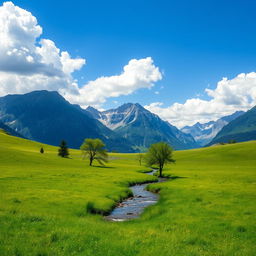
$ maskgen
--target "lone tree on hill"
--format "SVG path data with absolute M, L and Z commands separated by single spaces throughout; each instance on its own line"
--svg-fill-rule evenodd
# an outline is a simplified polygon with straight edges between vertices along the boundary
M 66 141 L 64 140 L 62 140 L 59 147 L 58 154 L 59 156 L 64 157 L 68 157 L 69 153 Z
M 144 157 L 142 153 L 139 153 L 137 157 L 137 158 L 141 167 L 142 164 L 142 161 Z
M 42 146 L 40 149 L 40 153 L 43 154 L 44 152 L 44 148 Z
M 103 163 L 108 161 L 108 156 L 107 152 L 105 148 L 105 144 L 99 139 L 90 139 L 88 138 L 87 140 L 86 138 L 80 148 L 83 154 L 84 158 L 87 157 L 89 158 L 89 165 L 92 166 L 93 161 L 96 159 L 99 163 L 99 164 L 103 165 L 105 164 Z
M 172 158 L 172 154 L 173 150 L 167 143 L 163 142 L 159 142 L 151 145 L 146 154 L 145 158 L 147 166 L 151 166 L 156 165 L 159 167 L 159 177 L 163 177 L 162 174 L 163 168 L 165 164 L 169 163 L 173 163 L 176 161 Z

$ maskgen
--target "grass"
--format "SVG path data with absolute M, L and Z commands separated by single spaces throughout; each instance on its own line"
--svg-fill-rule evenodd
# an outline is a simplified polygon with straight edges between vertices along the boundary
M 255 220 L 256 142 L 247 142 L 201 149 L 175 152 L 176 164 L 168 166 L 164 174 L 182 177 L 159 184 L 149 184 L 149 190 L 160 191 L 160 201 L 155 205 L 148 208 L 138 220 L 122 223 L 105 222 L 101 215 L 87 213 L 94 210 L 103 213 L 110 211 L 116 202 L 129 195 L 129 184 L 151 181 L 156 178 L 145 174 L 146 168 L 139 165 L 136 154 L 110 154 L 110 161 L 105 168 L 88 166 L 88 162 L 82 159 L 79 151 L 71 149 L 71 159 L 64 159 L 57 157 L 57 148 L 43 144 L 45 154 L 38 153 L 42 144 L 10 136 L 0 132 L 0 256 L 15 255 L 56 256 L 60 255 L 129 256 L 150 256 L 157 255 L 194 256 L 198 255 L 211 256 L 256 256 L 255 238 L 256 230 Z

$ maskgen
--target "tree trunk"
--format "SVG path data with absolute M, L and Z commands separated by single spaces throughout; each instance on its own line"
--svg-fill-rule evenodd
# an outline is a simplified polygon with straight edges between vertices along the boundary
M 159 167 L 159 177 L 162 177 L 162 173 L 163 167 L 161 164 Z
M 93 159 L 94 158 L 90 157 L 90 166 L 92 166 Z

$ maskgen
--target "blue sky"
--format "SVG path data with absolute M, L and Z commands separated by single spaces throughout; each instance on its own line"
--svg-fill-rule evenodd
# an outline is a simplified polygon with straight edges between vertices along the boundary
M 101 106 L 106 109 L 114 107 L 126 102 L 138 102 L 145 106 L 155 102 L 162 102 L 161 108 L 165 109 L 176 103 L 184 104 L 188 99 L 198 98 L 208 101 L 212 99 L 205 91 L 206 87 L 215 91 L 218 82 L 225 76 L 231 81 L 241 73 L 248 73 L 256 71 L 256 32 L 256 20 L 255 16 L 256 2 L 248 0 L 242 1 L 209 1 L 165 1 L 161 0 L 155 1 L 79 1 L 75 0 L 71 1 L 23 1 L 12 1 L 17 6 L 30 12 L 37 18 L 37 22 L 44 29 L 41 37 L 51 39 L 61 51 L 68 51 L 71 56 L 85 58 L 87 64 L 71 75 L 78 80 L 79 86 L 103 76 L 111 76 L 120 74 L 124 66 L 132 59 L 142 59 L 150 56 L 163 75 L 161 80 L 154 82 L 154 86 L 150 89 L 146 88 L 135 90 L 129 95 L 108 98 Z M 213 111 L 212 119 L 219 117 L 223 112 Z M 241 109 L 248 108 L 255 103 L 253 99 L 249 106 L 241 105 Z M 239 105 L 229 109 L 227 113 L 239 109 Z M 165 112 L 161 117 L 171 120 Z M 153 108 L 152 111 L 161 111 Z M 208 116 L 205 121 L 212 118 Z

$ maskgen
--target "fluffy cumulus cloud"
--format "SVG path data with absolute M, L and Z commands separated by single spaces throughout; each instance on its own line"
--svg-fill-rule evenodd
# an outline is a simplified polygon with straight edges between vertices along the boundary
M 85 59 L 79 58 L 72 58 L 68 52 L 59 50 L 52 40 L 41 38 L 42 34 L 42 27 L 37 23 L 37 19 L 29 12 L 15 5 L 11 2 L 4 2 L 0 9 L 0 96 L 16 93 L 24 93 L 36 90 L 56 90 L 73 103 L 77 103 L 83 106 L 90 105 L 98 106 L 106 101 L 106 97 L 115 97 L 121 95 L 127 95 L 140 88 L 150 88 L 154 83 L 162 78 L 161 74 L 158 68 L 154 66 L 152 58 L 147 58 L 138 60 L 133 59 L 124 67 L 123 71 L 120 75 L 108 77 L 101 77 L 82 86 L 78 86 L 77 82 L 73 79 L 72 74 L 74 71 L 79 70 L 85 65 Z
M 247 74 L 242 73 L 233 79 L 229 80 L 225 78 L 218 82 L 216 89 L 212 90 L 207 88 L 205 91 L 211 98 L 210 100 L 204 100 L 197 98 L 188 99 L 184 104 L 177 103 L 165 108 L 161 102 L 156 102 L 144 107 L 159 115 L 164 119 L 177 126 L 182 127 L 186 125 L 192 125 L 197 121 L 202 123 L 217 119 L 226 115 L 228 115 L 238 110 L 247 110 L 255 105 L 256 105 L 256 72 L 252 72 Z
M 81 69 L 85 64 L 85 59 L 79 58 L 72 58 L 67 51 L 61 51 L 52 40 L 42 38 L 43 31 L 36 18 L 29 12 L 15 5 L 11 2 L 5 2 L 0 8 L 0 96 L 17 93 L 26 93 L 35 90 L 55 90 L 62 94 L 70 102 L 79 104 L 83 106 L 91 105 L 99 107 L 110 97 L 117 97 L 123 95 L 128 95 L 141 88 L 150 88 L 158 81 L 162 79 L 162 75 L 158 67 L 155 66 L 151 57 L 140 59 L 131 59 L 123 69 L 120 74 L 112 76 L 102 76 L 81 86 L 79 86 L 73 76 L 73 72 Z M 252 72 L 247 74 L 241 74 L 229 81 L 226 77 L 219 82 L 214 90 L 206 89 L 206 92 L 211 100 L 205 100 L 198 98 L 188 99 L 184 104 L 176 103 L 168 107 L 163 107 L 162 103 L 156 102 L 145 107 L 178 127 L 186 125 L 192 125 L 195 121 L 204 122 L 210 121 L 232 113 L 237 110 L 247 110 L 256 104 L 256 73 Z
M 153 86 L 155 81 L 157 81 L 163 78 L 159 70 L 153 63 L 152 58 L 148 57 L 149 58 L 139 59 L 140 60 L 134 59 L 130 60 L 128 64 L 124 67 L 122 73 L 119 75 L 107 77 L 101 77 L 93 81 L 91 81 L 80 89 L 78 95 L 66 95 L 72 102 L 76 102 L 82 105 L 86 102 L 87 104 L 92 105 L 98 105 L 104 103 L 107 97 L 117 97 L 121 95 L 126 95 L 130 94 L 136 90 L 142 88 L 149 88 Z
M 40 39 L 42 32 L 42 28 L 37 23 L 37 19 L 29 12 L 16 6 L 11 2 L 5 2 L 0 8 L 0 89 L 0 95 L 4 95 L 12 93 L 24 93 L 36 90 L 46 89 L 49 90 L 72 90 L 75 85 L 71 75 L 75 70 L 79 70 L 85 63 L 85 60 L 80 58 L 72 59 L 67 52 L 61 52 L 56 46 L 54 42 L 48 39 Z

